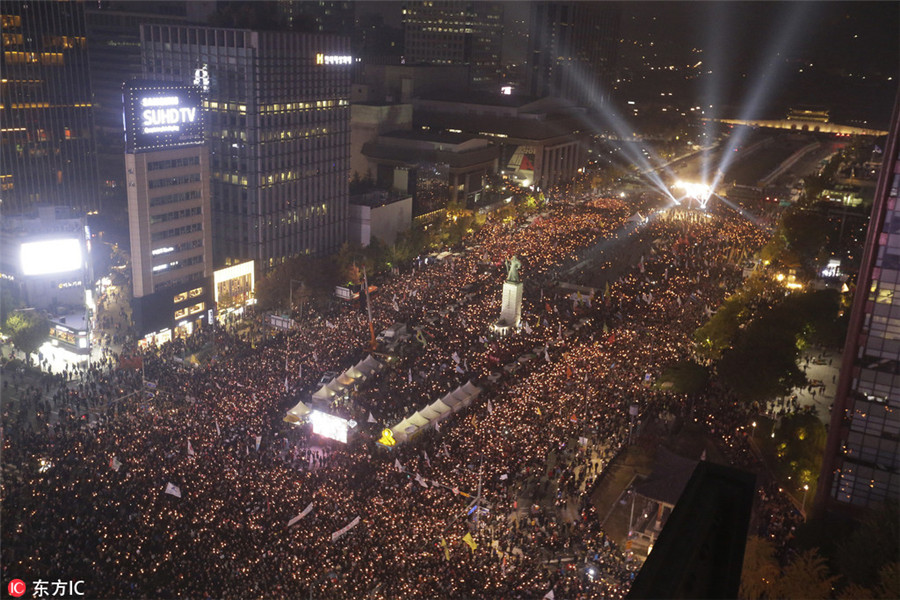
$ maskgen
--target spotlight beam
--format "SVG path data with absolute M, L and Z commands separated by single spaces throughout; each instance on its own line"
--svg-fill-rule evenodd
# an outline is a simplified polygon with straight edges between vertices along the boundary
M 789 16 L 779 21 L 780 27 L 773 38 L 764 61 L 753 78 L 750 95 L 743 104 L 740 113 L 740 120 L 749 120 L 761 107 L 765 98 L 770 95 L 773 89 L 783 78 L 787 69 L 785 58 L 792 45 L 804 37 L 800 30 L 813 21 L 808 13 L 816 3 L 810 2 L 788 3 Z M 713 189 L 717 188 L 734 158 L 734 150 L 743 143 L 748 134 L 748 128 L 740 128 L 731 136 L 711 185 Z

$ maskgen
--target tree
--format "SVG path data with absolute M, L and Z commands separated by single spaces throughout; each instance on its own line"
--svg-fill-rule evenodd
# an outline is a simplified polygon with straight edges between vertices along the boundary
M 805 414 L 794 414 L 783 417 L 775 438 L 777 460 L 776 467 L 782 480 L 788 476 L 799 485 L 806 484 L 811 486 L 810 494 L 814 491 L 828 432 L 817 415 Z
M 294 293 L 307 294 L 308 299 L 327 296 L 339 282 L 338 273 L 334 257 L 318 257 L 302 255 L 287 260 L 256 283 L 256 295 L 258 306 L 261 310 L 269 310 L 287 307 L 291 293 L 292 280 L 303 284 L 293 283 Z
M 769 540 L 756 536 L 750 536 L 745 548 L 739 593 L 740 598 L 748 600 L 759 600 L 770 596 L 776 581 L 780 575 L 780 570 L 776 559 L 774 546 Z
M 19 296 L 19 288 L 5 279 L 0 279 L 0 323 L 5 323 L 7 318 L 13 311 L 21 306 L 21 302 Z
M 900 597 L 900 562 L 895 561 L 884 564 L 879 571 L 879 584 L 873 588 L 868 588 L 855 583 L 852 583 L 843 590 L 839 596 L 843 600 L 854 600 L 875 599 L 894 600 Z
M 897 501 L 893 499 L 878 508 L 868 512 L 857 529 L 838 542 L 835 554 L 835 564 L 839 566 L 841 573 L 851 582 L 867 587 L 874 587 L 879 579 L 879 572 L 886 564 L 895 561 L 900 552 L 900 513 Z
M 788 211 L 783 215 L 779 229 L 784 237 L 788 249 L 796 253 L 801 263 L 805 266 L 809 266 L 815 263 L 826 244 L 828 240 L 828 226 L 826 218 L 822 215 L 814 211 L 793 209 Z
M 784 568 L 781 576 L 776 581 L 771 598 L 832 598 L 834 588 L 840 577 L 831 573 L 824 558 L 820 556 L 817 549 L 812 549 L 801 552 Z
M 709 379 L 709 373 L 707 368 L 690 360 L 686 360 L 677 363 L 669 367 L 663 371 L 660 377 L 660 382 L 672 382 L 672 390 L 677 393 L 695 394 L 700 392 L 705 389 Z
M 28 355 L 35 353 L 48 337 L 49 333 L 49 322 L 47 318 L 33 310 L 12 313 L 7 318 L 4 325 L 5 333 L 9 335 L 14 346 Z

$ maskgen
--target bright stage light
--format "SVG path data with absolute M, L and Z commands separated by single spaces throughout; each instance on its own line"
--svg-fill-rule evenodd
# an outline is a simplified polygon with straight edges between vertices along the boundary
M 308 417 L 313 427 L 313 432 L 324 437 L 338 441 L 343 443 L 347 443 L 347 434 L 350 426 L 348 421 L 339 417 L 322 412 L 317 410 L 313 410 Z
M 684 190 L 687 196 L 705 202 L 710 196 L 712 192 L 709 185 L 701 183 L 679 181 L 674 184 L 676 188 Z

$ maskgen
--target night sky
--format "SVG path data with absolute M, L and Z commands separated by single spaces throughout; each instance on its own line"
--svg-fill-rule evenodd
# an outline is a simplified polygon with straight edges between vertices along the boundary
M 900 2 L 623 2 L 621 8 L 619 69 L 637 70 L 664 64 L 691 65 L 700 60 L 713 71 L 710 77 L 674 85 L 682 104 L 715 104 L 730 117 L 781 117 L 792 105 L 822 106 L 831 109 L 833 120 L 847 124 L 886 127 L 897 88 L 900 56 L 897 33 L 900 29 Z M 527 31 L 530 10 L 528 2 L 505 2 L 505 21 L 507 32 Z M 362 13 L 380 12 L 388 25 L 400 27 L 402 2 L 359 2 L 356 9 Z M 504 62 L 518 63 L 525 59 L 526 36 L 512 34 L 504 40 Z M 650 94 L 674 78 L 647 79 L 645 93 Z M 747 104 L 748 97 L 756 94 L 758 101 Z M 620 92 L 638 92 L 626 86 Z

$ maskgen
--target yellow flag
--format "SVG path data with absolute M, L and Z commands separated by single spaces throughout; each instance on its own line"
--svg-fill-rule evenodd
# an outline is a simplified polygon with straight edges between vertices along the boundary
M 443 548 L 445 558 L 448 562 L 450 559 L 450 554 L 448 546 L 445 539 L 442 536 L 441 541 L 441 545 Z
M 471 533 L 467 533 L 462 539 L 465 543 L 469 545 L 469 546 L 473 552 L 477 548 L 477 544 L 474 540 L 471 535 Z
M 538 415 L 542 416 L 542 413 L 539 407 L 535 407 Z

